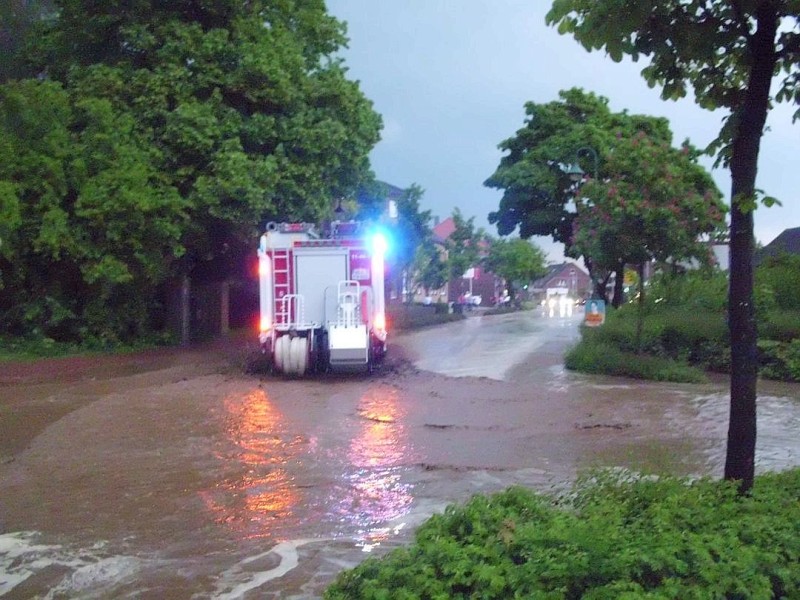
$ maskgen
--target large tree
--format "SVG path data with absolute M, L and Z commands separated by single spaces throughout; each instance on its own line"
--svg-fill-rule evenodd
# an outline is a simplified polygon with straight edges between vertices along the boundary
M 608 153 L 619 136 L 630 137 L 640 130 L 658 142 L 671 143 L 673 137 L 666 119 L 642 115 L 631 115 L 626 112 L 614 113 L 608 108 L 608 99 L 574 88 L 559 93 L 559 100 L 543 104 L 529 102 L 525 106 L 526 117 L 524 127 L 517 131 L 515 136 L 502 142 L 498 147 L 506 152 L 494 174 L 485 181 L 486 186 L 504 190 L 498 210 L 489 214 L 489 222 L 496 224 L 499 235 L 506 235 L 518 229 L 520 237 L 551 236 L 554 241 L 564 244 L 566 255 L 575 258 L 582 256 L 595 284 L 594 294 L 605 295 L 605 286 L 610 273 L 594 265 L 592 257 L 582 252 L 572 244 L 573 222 L 577 215 L 575 197 L 580 188 L 570 179 L 569 167 L 579 163 L 589 177 L 603 179 L 607 174 L 606 166 L 600 158 Z
M 725 469 L 725 478 L 738 481 L 743 494 L 751 488 L 754 476 L 756 433 L 757 334 L 754 311 L 752 258 L 754 249 L 753 214 L 758 198 L 756 179 L 760 142 L 772 102 L 789 101 L 800 105 L 800 3 L 796 0 L 667 0 L 643 2 L 639 0 L 556 0 L 547 16 L 547 23 L 558 25 L 560 32 L 572 34 L 588 50 L 605 49 L 616 62 L 626 55 L 636 60 L 643 56 L 651 59 L 641 73 L 651 86 L 661 86 L 663 99 L 683 98 L 690 86 L 699 105 L 708 109 L 723 108 L 730 112 L 711 150 L 719 151 L 719 160 L 730 169 L 732 180 L 731 198 L 729 316 L 731 347 L 731 408 Z
M 428 238 L 418 247 L 414 261 L 414 283 L 424 289 L 426 296 L 432 290 L 440 289 L 447 281 L 447 263 L 443 256 L 444 252 L 434 243 L 432 238 Z
M 43 166 L 38 171 L 15 160 L 0 166 L 0 183 L 5 205 L 21 205 L 26 235 L 9 236 L 17 246 L 3 250 L 32 260 L 13 264 L 18 283 L 0 292 L 0 304 L 18 305 L 42 261 L 57 278 L 41 281 L 47 288 L 39 297 L 66 296 L 55 292 L 67 285 L 80 296 L 90 294 L 99 272 L 128 285 L 134 293 L 144 294 L 152 282 L 176 275 L 223 279 L 245 262 L 262 223 L 272 220 L 318 220 L 330 212 L 335 198 L 349 195 L 368 172 L 368 152 L 377 141 L 381 120 L 334 53 L 345 43 L 344 26 L 326 13 L 323 0 L 252 1 L 224 0 L 136 0 L 117 4 L 85 0 L 56 0 L 58 18 L 39 23 L 37 35 L 25 45 L 27 68 L 41 76 L 21 90 L 9 87 L 8 95 L 47 96 L 37 109 L 63 119 L 52 131 L 23 116 L 32 110 L 21 101 L 7 107 L 3 133 L 11 138 L 6 149 L 45 147 L 36 160 Z M 170 230 L 164 235 L 155 227 L 139 239 L 136 226 L 121 235 L 112 224 L 130 219 L 132 224 L 153 211 L 171 211 Z M 67 233 L 58 243 L 76 246 L 71 253 L 49 251 L 35 240 L 55 225 Z M 155 253 L 161 255 L 161 265 L 148 282 L 138 281 L 136 264 Z M 86 296 L 69 307 L 79 321 L 86 316 Z M 54 186 L 41 179 L 43 168 L 61 173 Z M 65 263 L 67 255 L 83 257 L 76 264 Z M 10 271 L 11 262 L 0 265 L 4 274 Z M 121 289 L 108 289 L 110 295 L 121 295 Z M 101 270 L 85 262 L 100 261 Z
M 44 335 L 58 339 L 92 338 L 110 341 L 140 335 L 147 320 L 148 296 L 154 295 L 157 284 L 167 276 L 171 258 L 182 255 L 184 248 L 179 239 L 186 220 L 186 203 L 153 164 L 154 149 L 136 134 L 133 117 L 114 111 L 107 101 L 88 97 L 74 104 L 65 90 L 55 82 L 25 80 L 0 86 L 0 315 L 0 324 L 6 331 Z

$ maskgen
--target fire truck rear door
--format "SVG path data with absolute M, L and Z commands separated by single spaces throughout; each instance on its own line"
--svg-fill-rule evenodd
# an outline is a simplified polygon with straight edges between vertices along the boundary
M 314 322 L 322 326 L 325 318 L 329 319 L 334 318 L 336 302 L 337 285 L 340 281 L 348 279 L 348 248 L 294 248 L 296 283 L 296 292 L 304 296 L 305 316 L 306 322 Z M 328 302 L 328 315 L 325 314 L 326 287 Z

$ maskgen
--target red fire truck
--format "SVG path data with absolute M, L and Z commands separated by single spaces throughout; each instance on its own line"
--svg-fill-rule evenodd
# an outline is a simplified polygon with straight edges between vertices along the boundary
M 331 370 L 372 370 L 385 356 L 387 335 L 384 294 L 386 238 L 380 231 L 368 231 L 360 222 L 334 222 L 324 237 L 319 235 L 314 225 L 306 223 L 272 223 L 268 224 L 259 244 L 260 343 L 262 352 L 269 358 L 273 369 L 282 373 L 296 375 Z

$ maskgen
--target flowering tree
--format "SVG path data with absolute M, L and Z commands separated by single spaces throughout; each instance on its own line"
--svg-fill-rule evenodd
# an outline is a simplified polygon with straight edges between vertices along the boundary
M 631 137 L 621 137 L 604 158 L 605 179 L 586 181 L 576 199 L 577 216 L 573 224 L 572 242 L 581 253 L 591 257 L 596 267 L 615 272 L 627 264 L 638 265 L 651 260 L 666 262 L 695 259 L 705 262 L 708 257 L 707 235 L 724 226 L 725 207 L 721 200 L 721 195 L 710 176 L 696 161 L 697 154 L 688 144 L 677 150 L 665 143 L 654 141 L 642 131 Z
M 642 131 L 631 137 L 620 137 L 604 161 L 607 177 L 602 180 L 591 180 L 585 183 L 576 200 L 577 216 L 573 224 L 573 243 L 584 255 L 591 256 L 595 268 L 621 273 L 626 264 L 637 265 L 639 272 L 639 317 L 637 325 L 637 348 L 641 339 L 644 293 L 644 264 L 652 260 L 663 262 L 695 259 L 705 264 L 709 257 L 708 236 L 725 227 L 724 215 L 726 208 L 722 202 L 720 193 L 708 173 L 696 162 L 697 154 L 687 143 L 680 149 L 654 141 Z

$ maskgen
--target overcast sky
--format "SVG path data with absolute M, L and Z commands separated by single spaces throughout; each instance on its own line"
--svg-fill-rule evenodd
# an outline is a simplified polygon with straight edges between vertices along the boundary
M 550 0 L 327 0 L 328 12 L 347 23 L 350 42 L 343 54 L 351 78 L 360 81 L 361 88 L 383 118 L 382 140 L 371 153 L 371 165 L 378 179 L 403 188 L 415 183 L 426 190 L 421 205 L 443 219 L 456 207 L 495 236 L 496 228 L 488 225 L 487 214 L 497 209 L 503 192 L 484 187 L 482 182 L 494 172 L 502 155 L 496 145 L 514 134 L 524 123 L 524 102 L 546 103 L 558 99 L 558 92 L 576 86 L 608 98 L 611 110 L 668 117 L 676 145 L 686 138 L 702 148 L 718 135 L 723 113 L 702 110 L 689 99 L 677 102 L 660 100 L 658 89 L 649 89 L 640 74 L 643 63 L 615 63 L 601 51 L 588 53 L 570 36 L 562 36 L 544 23 Z M 800 123 L 791 124 L 792 105 L 777 105 L 767 122 L 771 127 L 762 140 L 757 187 L 781 200 L 783 207 L 759 208 L 755 218 L 756 238 L 766 245 L 786 228 L 800 226 Z M 711 171 L 725 197 L 730 198 L 730 176 L 722 169 Z M 545 238 L 533 238 L 554 259 L 561 259 L 560 248 Z

